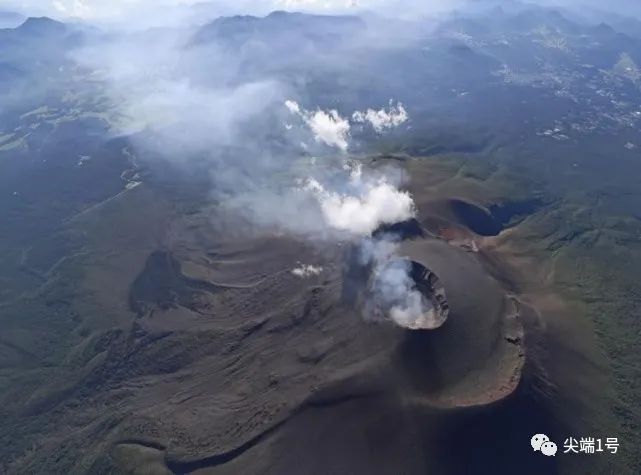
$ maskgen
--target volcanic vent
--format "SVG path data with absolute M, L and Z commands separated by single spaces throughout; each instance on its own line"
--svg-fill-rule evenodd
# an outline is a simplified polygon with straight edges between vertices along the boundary
M 426 267 L 419 263 L 411 260 L 411 267 L 410 276 L 416 285 L 416 289 L 432 307 L 418 319 L 415 322 L 415 326 L 409 326 L 410 329 L 431 329 L 440 327 L 445 322 L 449 315 L 449 305 L 446 296 L 446 292 L 437 275 Z
M 413 330 L 429 330 L 438 328 L 445 322 L 449 314 L 449 307 L 444 289 L 436 275 L 423 265 L 404 257 L 395 257 L 374 266 L 371 270 L 367 285 L 367 291 L 365 297 L 365 315 L 372 316 L 377 320 L 391 320 L 402 327 Z
M 450 308 L 444 287 L 435 273 L 419 261 L 409 257 L 399 249 L 404 241 L 425 240 L 426 236 L 419 222 L 414 218 L 380 226 L 370 236 L 354 244 L 348 252 L 345 280 L 345 293 L 359 308 L 366 320 L 381 321 L 392 321 L 403 328 L 413 330 L 431 330 L 441 327 L 448 318 Z

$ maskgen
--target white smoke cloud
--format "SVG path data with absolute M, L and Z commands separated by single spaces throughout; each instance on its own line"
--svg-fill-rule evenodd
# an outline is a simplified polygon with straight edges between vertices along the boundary
M 429 321 L 435 319 L 429 316 L 434 314 L 433 306 L 427 300 L 420 291 L 415 288 L 415 284 L 410 275 L 410 265 L 408 261 L 399 259 L 376 263 L 373 279 L 373 287 L 376 293 L 384 298 L 389 307 L 388 312 L 391 319 L 401 326 L 412 329 L 425 328 L 434 328 Z
M 416 284 L 411 276 L 411 265 L 409 261 L 398 256 L 398 244 L 388 237 L 374 238 L 373 233 L 383 225 L 405 221 L 415 216 L 415 204 L 410 194 L 401 190 L 385 176 L 369 176 L 364 174 L 361 163 L 346 163 L 344 168 L 349 175 L 348 183 L 341 185 L 340 189 L 329 189 L 315 179 L 309 179 L 302 191 L 309 192 L 318 203 L 325 226 L 359 240 L 362 264 L 372 268 L 372 276 L 370 280 L 370 299 L 363 309 L 366 317 L 376 319 L 390 319 L 402 327 L 412 329 L 435 329 L 443 323 L 437 319 L 436 311 L 430 301 L 416 288 Z M 301 277 L 311 275 L 316 270 L 309 266 L 303 266 L 293 272 Z
M 346 153 L 349 146 L 348 142 L 351 126 L 348 119 L 344 118 L 335 110 L 326 111 L 319 109 L 312 111 L 305 110 L 296 102 L 292 100 L 286 100 L 285 105 L 289 112 L 300 117 L 313 133 L 316 142 L 335 147 Z M 399 102 L 395 105 L 391 99 L 388 108 L 383 107 L 379 110 L 368 108 L 366 112 L 356 111 L 351 116 L 353 123 L 369 123 L 377 133 L 381 133 L 385 130 L 395 128 L 406 122 L 410 118 L 403 104 Z
M 372 265 L 372 276 L 370 280 L 370 299 L 365 307 L 365 316 L 374 320 L 390 319 L 402 327 L 412 329 L 432 329 L 440 326 L 444 320 L 438 318 L 434 306 L 417 288 L 415 283 L 411 276 L 411 261 L 398 256 L 398 243 L 388 237 L 377 239 L 366 239 L 361 242 L 360 248 L 362 265 Z
M 303 278 L 319 275 L 323 272 L 323 266 L 318 266 L 301 264 L 300 267 L 295 268 L 291 272 L 292 274 L 297 276 Z
M 414 203 L 409 193 L 397 189 L 385 176 L 374 178 L 368 178 L 363 176 L 361 164 L 351 166 L 349 184 L 344 191 L 329 190 L 315 179 L 310 179 L 305 188 L 317 199 L 324 218 L 328 226 L 339 231 L 345 231 L 353 235 L 368 236 L 382 225 L 404 221 L 415 216 Z
M 202 88 L 195 86 L 184 80 L 173 81 L 160 80 L 152 83 L 153 87 L 138 91 L 136 96 L 130 94 L 125 97 L 122 105 L 125 116 L 130 121 L 124 124 L 130 129 L 149 127 L 159 128 L 179 124 L 188 124 L 189 132 L 184 134 L 184 141 L 178 133 L 173 137 L 184 150 L 194 149 L 198 146 L 205 148 L 215 141 L 219 144 L 232 144 L 237 137 L 237 127 L 246 118 L 258 116 L 274 101 L 279 87 L 277 83 L 267 81 L 242 84 L 233 88 Z
M 99 81 L 101 92 L 107 100 L 109 124 L 117 134 L 135 134 L 132 141 L 146 150 L 153 150 L 159 156 L 175 162 L 188 162 L 197 154 L 210 157 L 226 146 L 246 145 L 252 140 L 259 142 L 266 127 L 254 127 L 250 138 L 243 128 L 246 123 L 261 121 L 275 107 L 283 101 L 285 84 L 266 78 L 243 78 L 236 80 L 236 64 L 233 58 L 214 47 L 207 50 L 207 55 L 195 48 L 187 48 L 184 33 L 166 30 L 141 35 L 129 33 L 93 38 L 81 48 L 68 53 L 82 68 L 91 73 L 92 80 Z M 233 167 L 224 167 L 220 173 L 232 171 Z M 205 70 L 206 80 L 200 78 Z
M 404 123 L 408 120 L 408 114 L 402 103 L 398 102 L 395 107 L 390 99 L 389 107 L 388 109 L 382 108 L 378 111 L 370 108 L 365 112 L 357 111 L 353 113 L 352 118 L 353 122 L 362 123 L 369 122 L 371 125 L 377 133 L 382 133 L 384 129 L 390 129 L 398 126 Z
M 136 35 L 129 35 L 115 43 L 91 45 L 77 55 L 77 60 L 104 81 L 104 87 L 126 122 L 125 132 L 141 132 L 131 138 L 139 147 L 175 162 L 207 164 L 212 180 L 212 194 L 220 205 L 247 218 L 253 226 L 268 227 L 311 238 L 348 240 L 355 242 L 369 238 L 381 226 L 407 220 L 415 216 L 415 205 L 409 193 L 399 188 L 400 178 L 387 170 L 365 170 L 360 166 L 346 161 L 346 154 L 339 160 L 343 167 L 333 167 L 328 162 L 315 166 L 311 162 L 294 169 L 287 146 L 283 155 L 269 149 L 277 122 L 270 119 L 283 115 L 282 104 L 309 129 L 315 141 L 346 153 L 350 147 L 350 122 L 336 110 L 306 109 L 293 100 L 285 100 L 288 86 L 259 76 L 250 78 L 234 76 L 240 68 L 239 60 L 215 47 L 206 50 L 207 79 L 202 78 L 204 56 L 196 49 L 184 48 L 180 37 L 172 39 L 163 31 L 156 43 L 146 39 L 136 45 Z M 426 307 L 420 294 L 413 290 L 408 266 L 400 266 L 394 258 L 374 262 L 376 304 L 386 316 L 409 327 L 423 315 Z M 381 112 L 372 110 L 367 120 L 382 131 L 407 120 L 407 114 L 400 103 Z M 321 272 L 317 267 L 302 265 L 291 271 L 297 276 L 308 277 Z M 294 131 L 290 131 L 294 142 L 299 140 Z
M 410 194 L 397 188 L 404 178 L 400 170 L 391 167 L 377 171 L 363 171 L 361 165 L 356 163 L 344 163 L 343 169 L 326 160 L 310 158 L 306 164 L 299 165 L 302 176 L 293 179 L 290 183 L 278 188 L 254 188 L 236 196 L 226 199 L 226 205 L 233 214 L 243 216 L 261 228 L 320 241 L 339 240 L 357 241 L 364 237 L 368 237 L 381 226 L 407 220 L 415 216 L 415 207 Z
M 371 299 L 363 309 L 367 317 L 379 319 L 390 319 L 400 326 L 411 329 L 440 327 L 434 307 L 417 288 L 411 276 L 411 264 L 397 255 L 398 245 L 389 240 L 372 238 L 373 233 L 382 226 L 405 221 L 414 217 L 416 213 L 414 201 L 409 193 L 398 188 L 398 183 L 391 182 L 389 176 L 364 174 L 361 163 L 344 162 L 344 168 L 349 177 L 337 186 L 333 179 L 328 186 L 314 178 L 308 178 L 300 191 L 310 193 L 317 203 L 323 220 L 323 227 L 361 240 L 360 245 L 364 263 L 372 268 L 370 295 Z M 290 113 L 300 116 L 314 133 L 317 141 L 337 146 L 345 152 L 348 148 L 349 123 L 340 117 L 336 111 L 311 113 L 291 99 L 284 103 Z M 408 115 L 402 104 L 393 105 L 391 101 L 388 109 L 375 110 L 369 109 L 365 113 L 356 111 L 352 116 L 355 122 L 369 122 L 379 133 L 408 121 Z M 307 275 L 303 267 L 297 271 L 300 276 Z M 317 127 L 322 122 L 324 127 Z M 301 224 L 297 219 L 294 223 Z
M 293 114 L 300 116 L 313 133 L 315 141 L 330 146 L 336 147 L 345 152 L 348 148 L 348 137 L 350 129 L 350 125 L 348 120 L 340 116 L 336 110 L 325 111 L 318 109 L 312 112 L 301 108 L 295 101 L 287 100 L 285 104 L 289 111 Z
M 290 100 L 285 100 L 285 105 L 291 113 L 296 114 L 301 114 L 301 109 L 298 103 L 294 101 Z
M 324 143 L 330 146 L 335 146 L 344 151 L 348 149 L 347 135 L 349 134 L 350 126 L 349 122 L 340 116 L 336 110 L 331 110 L 327 112 L 318 110 L 305 119 L 313 133 L 316 141 Z

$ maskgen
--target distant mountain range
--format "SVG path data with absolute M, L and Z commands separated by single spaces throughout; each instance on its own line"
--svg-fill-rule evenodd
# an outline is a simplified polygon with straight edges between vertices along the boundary
M 276 11 L 264 17 L 246 16 L 220 17 L 201 27 L 193 37 L 193 42 L 199 44 L 214 41 L 223 41 L 230 44 L 237 44 L 252 40 L 260 41 L 269 38 L 271 42 L 275 39 L 296 36 L 310 40 L 317 40 L 333 38 L 340 38 L 353 33 L 355 29 L 362 29 L 365 25 L 363 20 L 355 16 L 335 16 L 315 15 Z
M 31 17 L 26 19 L 23 23 L 18 26 L 15 30 L 23 34 L 29 35 L 48 36 L 57 36 L 65 34 L 68 30 L 67 25 L 61 22 L 52 19 L 48 17 Z

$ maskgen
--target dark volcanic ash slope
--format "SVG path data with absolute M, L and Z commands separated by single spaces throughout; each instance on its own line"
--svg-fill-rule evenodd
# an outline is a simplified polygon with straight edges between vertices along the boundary
M 530 342 L 541 338 L 537 313 L 506 285 L 493 277 L 501 265 L 487 269 L 483 254 L 431 235 L 428 199 L 419 201 L 421 233 L 411 233 L 401 246 L 402 254 L 433 271 L 444 285 L 450 309 L 446 322 L 435 331 L 409 330 L 387 322 L 367 322 L 346 296 L 346 245 L 316 245 L 280 236 L 253 233 L 240 222 L 234 226 L 212 206 L 192 207 L 196 201 L 167 194 L 150 179 L 69 222 L 67 232 L 78 234 L 78 246 L 73 255 L 49 274 L 49 281 L 27 300 L 12 303 L 11 311 L 31 311 L 31 320 L 52 316 L 37 306 L 61 302 L 75 320 L 64 339 L 42 360 L 25 341 L 19 348 L 24 352 L 3 359 L 4 371 L 14 388 L 2 404 L 6 422 L 2 432 L 4 469 L 11 474 L 46 469 L 53 473 L 258 473 L 396 473 L 401 466 L 404 473 L 465 473 L 478 464 L 491 463 L 497 473 L 510 473 L 516 461 L 530 460 L 529 437 L 543 428 L 561 431 L 564 421 L 554 419 L 554 405 L 536 388 L 542 381 L 536 359 L 530 360 Z M 531 458 L 526 474 L 554 470 L 554 460 Z M 307 265 L 323 270 L 307 274 L 293 271 Z M 27 321 L 15 321 L 12 330 L 16 335 Z M 465 460 L 459 454 L 462 442 L 467 447 Z M 497 448 L 499 438 L 508 445 Z

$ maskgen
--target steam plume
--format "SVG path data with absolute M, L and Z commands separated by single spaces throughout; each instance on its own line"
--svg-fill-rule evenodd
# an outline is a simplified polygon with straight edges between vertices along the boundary
M 370 108 L 365 112 L 357 111 L 353 113 L 352 118 L 354 122 L 361 123 L 369 123 L 377 133 L 382 133 L 386 129 L 390 129 L 398 126 L 404 123 L 408 120 L 408 114 L 402 103 L 399 102 L 395 107 L 390 99 L 389 107 L 388 109 L 382 108 L 377 111 Z
M 348 147 L 348 137 L 350 129 L 350 125 L 348 120 L 340 116 L 336 110 L 323 111 L 319 109 L 313 112 L 302 109 L 296 101 L 287 100 L 285 104 L 289 111 L 294 114 L 299 115 L 311 130 L 317 142 L 336 147 L 345 152 Z
M 179 30 L 175 36 L 163 31 L 155 45 L 146 39 L 137 45 L 135 34 L 121 41 L 98 42 L 75 54 L 77 61 L 97 74 L 104 82 L 123 124 L 117 132 L 136 133 L 136 145 L 172 161 L 182 160 L 184 166 L 207 163 L 212 179 L 212 193 L 221 205 L 240 212 L 255 225 L 275 227 L 282 231 L 308 237 L 347 240 L 367 246 L 374 232 L 382 226 L 410 219 L 415 216 L 415 205 L 409 193 L 402 190 L 400 174 L 368 171 L 345 157 L 350 145 L 351 123 L 368 123 L 380 134 L 406 122 L 409 116 L 402 103 L 348 113 L 334 109 L 306 108 L 284 95 L 291 92 L 291 85 L 265 74 L 243 75 L 243 60 L 216 43 L 188 48 Z M 374 277 L 371 281 L 372 304 L 383 315 L 410 326 L 429 311 L 420 292 L 416 291 L 407 264 L 397 256 L 395 246 L 388 254 L 372 253 L 370 259 Z M 292 156 L 302 133 L 310 133 L 315 142 L 340 151 L 339 167 L 318 166 L 308 163 L 295 171 L 290 162 L 301 158 Z M 273 124 L 282 124 L 285 111 L 300 121 L 287 121 L 287 137 L 281 137 L 283 129 Z M 316 268 L 303 266 L 294 270 L 297 276 L 315 275 Z M 203 77 L 204 68 L 213 71 L 211 77 Z M 286 178 L 280 182 L 273 176 Z
M 430 329 L 439 327 L 442 323 L 437 317 L 435 308 L 429 300 L 416 288 L 416 284 L 411 276 L 411 264 L 409 260 L 398 256 L 398 244 L 392 236 L 388 236 L 378 239 L 364 239 L 360 246 L 361 264 L 372 266 L 372 276 L 370 280 L 370 297 L 364 309 L 365 317 L 375 320 L 390 319 L 400 326 L 411 329 Z
M 370 179 L 363 176 L 361 164 L 353 164 L 347 189 L 342 192 L 328 190 L 315 179 L 310 179 L 306 186 L 307 190 L 311 192 L 318 201 L 324 218 L 328 226 L 341 231 L 346 231 L 354 235 L 363 236 L 368 236 L 383 224 L 391 224 L 409 219 L 415 215 L 413 200 L 407 192 L 401 191 L 391 184 L 386 177 Z

